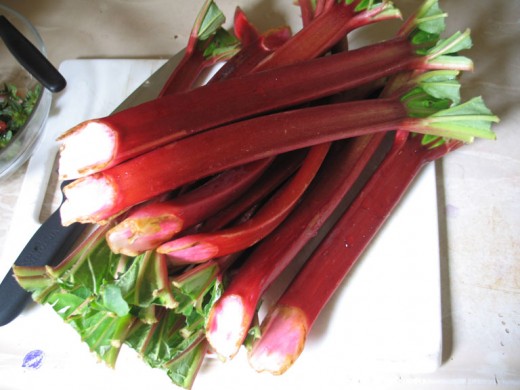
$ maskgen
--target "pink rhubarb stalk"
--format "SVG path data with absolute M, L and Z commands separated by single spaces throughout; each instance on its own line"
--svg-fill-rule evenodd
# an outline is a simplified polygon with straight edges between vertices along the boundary
M 185 236 L 163 244 L 157 248 L 157 252 L 166 254 L 175 259 L 180 259 L 184 262 L 197 263 L 238 252 L 250 247 L 262 239 L 278 226 L 295 206 L 314 178 L 330 147 L 328 142 L 310 150 L 301 167 L 292 179 L 283 187 L 250 219 L 244 223 L 219 231 L 211 233 L 202 233 Z

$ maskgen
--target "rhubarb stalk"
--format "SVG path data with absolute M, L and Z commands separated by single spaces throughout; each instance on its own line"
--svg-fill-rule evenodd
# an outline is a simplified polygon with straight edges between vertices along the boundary
M 449 107 L 449 99 L 436 99 L 419 87 L 412 88 L 401 97 L 331 104 L 287 111 L 259 117 L 225 126 L 172 143 L 99 173 L 75 181 L 64 188 L 66 199 L 60 209 L 62 221 L 65 225 L 75 222 L 102 222 L 141 202 L 179 186 L 238 165 L 297 149 L 345 138 L 401 128 L 459 139 L 465 142 L 471 142 L 475 133 L 478 137 L 493 138 L 494 133 L 483 130 L 473 131 L 472 124 L 465 122 L 464 116 L 460 117 L 461 123 L 467 123 L 467 128 L 461 127 L 454 128 L 444 119 L 443 109 Z M 199 155 L 199 150 L 205 150 L 204 155 Z
M 292 179 L 287 183 L 250 219 L 246 222 L 223 230 L 211 233 L 201 233 L 185 236 L 163 244 L 157 248 L 157 252 L 166 254 L 174 259 L 189 263 L 205 262 L 213 258 L 220 257 L 244 250 L 258 242 L 278 226 L 295 206 L 314 178 L 330 147 L 328 142 L 310 150 L 301 167 Z
M 225 171 L 198 187 L 170 200 L 146 204 L 133 210 L 119 223 L 107 232 L 107 241 L 113 253 L 121 253 L 131 256 L 135 256 L 147 250 L 154 249 L 170 239 L 176 234 L 203 221 L 210 216 L 236 199 L 254 183 L 267 168 L 272 160 L 268 158 Z
M 290 177 L 294 174 L 301 165 L 307 150 L 296 150 L 296 151 L 277 156 L 275 160 L 260 178 L 237 200 L 228 206 L 223 208 L 203 222 L 201 229 L 206 232 L 212 232 L 227 227 L 250 209 L 261 203 L 286 181 Z
M 302 352 L 308 334 L 320 312 L 402 197 L 413 180 L 427 163 L 438 159 L 463 145 L 462 141 L 426 136 L 401 131 L 397 133 L 394 146 L 352 204 L 333 227 L 277 302 L 270 310 L 262 324 L 260 340 L 255 341 L 249 354 L 249 362 L 258 371 L 267 371 L 277 375 L 285 372 L 294 362 Z M 476 134 L 481 131 L 490 132 L 491 123 L 498 121 L 483 104 L 479 98 L 460 106 L 455 106 L 444 111 L 443 116 L 446 126 L 455 129 L 461 127 L 465 132 L 470 124 Z
M 305 10 L 305 27 L 256 67 L 257 71 L 288 65 L 306 59 L 319 57 L 327 52 L 350 32 L 360 27 L 383 20 L 400 18 L 402 14 L 388 1 L 367 1 L 356 0 L 354 1 L 328 1 L 327 6 L 324 1 L 316 2 L 320 9 L 313 10 L 316 17 L 309 15 L 308 8 L 313 6 L 306 4 L 302 6 Z
M 213 0 L 206 0 L 198 14 L 191 31 L 182 59 L 168 79 L 161 90 L 159 96 L 169 95 L 189 90 L 194 86 L 204 69 L 208 68 L 218 62 L 231 58 L 238 51 L 239 43 L 235 37 L 234 37 L 221 27 L 225 21 L 225 17 Z
M 181 94 L 165 96 L 104 118 L 88 120 L 74 127 L 61 136 L 60 167 L 60 177 L 65 178 L 80 177 L 112 166 L 163 145 L 203 130 L 248 117 L 310 101 L 342 91 L 397 72 L 404 69 L 429 66 L 430 55 L 418 55 L 414 44 L 406 36 L 352 51 L 250 74 L 216 83 L 212 83 Z M 94 150 L 86 150 L 85 146 L 91 144 L 96 145 Z M 91 142 L 82 142 L 85 136 Z
M 241 42 L 241 49 L 222 66 L 214 75 L 209 82 L 213 82 L 225 79 L 231 75 L 234 77 L 249 73 L 258 65 L 257 64 L 282 45 L 290 38 L 291 34 L 290 28 L 284 27 L 269 30 L 262 34 L 258 32 L 254 26 L 250 23 L 245 14 L 240 8 L 236 8 L 234 23 L 234 28 L 235 34 Z
M 246 337 L 263 294 L 272 283 L 303 248 L 314 238 L 353 185 L 380 146 L 384 133 L 355 138 L 345 142 L 340 146 L 336 145 L 309 190 L 302 198 L 298 206 L 281 225 L 260 243 L 246 259 L 244 263 L 226 288 L 222 296 L 211 309 L 206 326 L 206 335 L 215 352 L 224 359 L 230 359 L 236 354 Z

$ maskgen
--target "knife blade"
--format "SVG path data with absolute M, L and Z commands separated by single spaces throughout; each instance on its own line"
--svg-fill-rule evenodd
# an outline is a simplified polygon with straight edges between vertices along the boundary
M 37 230 L 16 259 L 13 265 L 22 266 L 35 266 L 56 265 L 69 253 L 76 241 L 84 232 L 89 225 L 76 223 L 66 227 L 62 226 L 58 208 Z M 126 98 L 113 112 L 121 111 L 145 102 L 157 97 L 162 87 L 184 56 L 184 48 L 171 58 Z M 20 314 L 26 305 L 30 297 L 30 293 L 21 288 L 16 281 L 11 267 L 0 284 L 0 327 L 8 324 Z M 63 182 L 62 187 L 67 184 Z

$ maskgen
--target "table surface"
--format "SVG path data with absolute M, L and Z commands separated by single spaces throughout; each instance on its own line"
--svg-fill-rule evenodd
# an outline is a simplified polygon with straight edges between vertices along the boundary
M 435 373 L 422 375 L 402 375 L 385 381 L 384 388 L 463 388 L 467 389 L 494 388 L 520 389 L 520 261 L 520 160 L 518 149 L 520 138 L 517 128 L 520 121 L 520 77 L 520 1 L 500 0 L 476 2 L 471 0 L 441 1 L 441 5 L 448 13 L 448 31 L 471 28 L 474 47 L 466 53 L 476 62 L 475 72 L 463 76 L 463 96 L 482 95 L 487 104 L 502 120 L 496 128 L 498 141 L 477 141 L 436 163 L 439 209 L 444 346 L 443 365 Z M 191 25 L 203 0 L 152 1 L 80 0 L 13 0 L 2 2 L 27 16 L 38 29 L 46 44 L 49 58 L 57 65 L 66 59 L 85 58 L 167 58 L 185 46 Z M 289 0 L 218 0 L 217 4 L 231 20 L 236 5 L 244 9 L 261 31 L 288 23 L 295 31 L 300 28 L 298 11 Z M 12 210 L 23 179 L 25 166 L 0 184 L 0 253 L 11 222 Z M 412 0 L 394 0 L 405 15 L 421 2 Z M 353 383 L 352 388 L 365 385 Z M 388 22 L 391 29 L 396 23 Z

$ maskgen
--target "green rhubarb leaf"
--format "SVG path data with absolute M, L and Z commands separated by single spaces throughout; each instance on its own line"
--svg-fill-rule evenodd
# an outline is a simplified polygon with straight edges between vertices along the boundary
M 66 320 L 81 306 L 88 303 L 88 299 L 81 296 L 64 290 L 55 291 L 55 292 L 49 296 L 48 302 L 51 306 L 62 319 Z
M 456 54 L 463 50 L 470 49 L 472 46 L 472 41 L 470 35 L 470 30 L 468 29 L 463 32 L 458 31 L 451 35 L 449 38 L 441 39 L 438 42 L 433 48 L 429 49 L 428 54 L 430 55 L 434 53 L 437 55 Z
M 383 0 L 339 0 L 339 2 L 343 2 L 344 4 L 349 5 L 356 3 L 354 10 L 355 13 L 360 13 L 364 11 L 370 11 L 375 9 L 379 9 L 377 15 L 371 16 L 375 18 L 392 17 L 400 17 L 401 15 L 400 11 L 396 8 L 394 6 L 391 1 Z M 313 2 L 314 10 L 316 7 L 316 2 Z
M 127 337 L 125 343 L 136 351 L 150 367 L 157 368 L 164 370 L 174 383 L 182 387 L 189 388 L 203 356 L 194 353 L 205 339 L 203 326 L 199 327 L 198 331 L 187 335 L 185 331 L 186 318 L 174 310 L 168 309 L 162 309 L 155 324 L 135 323 Z
M 110 367 L 114 366 L 122 344 L 130 326 L 134 319 L 130 314 L 119 316 L 110 311 L 106 310 L 102 305 L 96 302 L 96 297 L 92 295 L 86 295 L 86 289 L 83 287 L 68 290 L 61 288 L 56 290 L 49 294 L 46 301 L 63 320 L 68 323 L 77 331 L 81 338 L 98 357 L 102 361 Z
M 173 310 L 163 309 L 157 316 L 157 322 L 152 324 L 141 322 L 136 323 L 132 328 L 124 342 L 137 351 L 150 366 L 155 368 L 160 367 L 174 356 L 180 353 L 180 349 L 184 347 L 185 340 L 180 334 L 179 329 L 184 325 L 184 318 Z
M 146 307 L 155 304 L 171 308 L 176 306 L 177 304 L 171 292 L 165 256 L 152 251 L 148 251 L 136 257 L 135 257 L 127 270 L 121 274 L 115 283 L 121 290 L 122 295 L 127 302 L 132 305 L 142 307 Z
M 181 387 L 189 390 L 192 387 L 193 383 L 207 351 L 207 343 L 204 339 L 200 339 L 198 343 L 181 355 L 172 360 L 165 365 L 166 371 L 172 382 Z
M 460 102 L 460 84 L 458 80 L 459 71 L 450 70 L 439 70 L 423 73 L 407 81 L 406 84 L 417 85 L 402 95 L 401 100 L 407 108 L 409 116 L 413 118 L 426 118 L 442 110 L 444 110 Z
M 108 284 L 102 287 L 101 296 L 103 304 L 108 310 L 121 317 L 127 315 L 130 311 L 130 307 L 127 302 L 123 298 L 121 290 L 119 286 L 112 284 Z
M 226 19 L 223 13 L 215 3 L 211 0 L 206 1 L 199 14 L 198 19 L 195 24 L 197 31 L 197 35 L 199 40 L 204 40 L 208 39 L 212 35 L 222 26 Z
M 129 315 L 119 317 L 108 311 L 100 311 L 88 306 L 84 306 L 81 311 L 69 319 L 70 323 L 76 328 L 82 339 L 97 356 L 110 367 L 114 366 L 121 347 L 134 320 L 133 316 Z
M 416 132 L 439 136 L 440 137 L 459 140 L 468 143 L 473 142 L 475 137 L 486 139 L 495 139 L 496 135 L 491 128 L 493 123 L 499 122 L 499 118 L 492 113 L 486 106 L 481 97 L 476 97 L 466 102 L 440 111 L 422 120 L 421 124 L 415 128 Z
M 440 110 L 448 108 L 452 105 L 452 100 L 445 98 L 437 98 L 429 94 L 421 87 L 416 87 L 411 90 L 405 95 L 403 96 L 402 100 L 406 107 L 407 108 L 409 117 L 416 118 L 423 118 L 428 117 Z
M 447 141 L 443 138 L 435 135 L 426 134 L 422 136 L 421 143 L 423 146 L 427 146 L 431 149 L 438 147 L 444 144 Z
M 457 77 L 458 71 L 440 70 L 425 73 L 414 78 L 411 82 L 417 85 L 402 96 L 401 100 L 406 107 L 410 118 L 422 118 L 421 120 L 411 121 L 405 127 L 409 131 L 430 135 L 422 140 L 422 144 L 430 144 L 439 145 L 436 141 L 436 137 L 459 140 L 468 143 L 473 141 L 475 137 L 487 139 L 495 139 L 495 134 L 491 129 L 492 122 L 498 122 L 498 118 L 487 108 L 480 96 L 462 104 L 459 103 L 460 99 Z
M 417 81 L 421 88 L 429 95 L 437 99 L 448 99 L 454 104 L 458 104 L 460 101 L 460 85 L 458 78 L 460 72 L 455 70 L 438 70 L 425 73 L 425 74 L 418 76 Z
M 445 21 L 447 14 L 443 12 L 438 3 L 438 0 L 426 0 L 418 10 L 404 22 L 398 33 L 398 35 L 406 37 L 415 45 L 420 46 L 428 46 L 435 43 L 442 32 L 444 32 L 446 25 Z
M 235 53 L 236 54 L 240 47 L 240 41 L 232 34 L 228 31 L 222 28 L 220 28 L 215 31 L 210 40 L 209 43 L 203 42 L 206 46 L 203 51 L 203 54 L 206 59 L 221 60 L 225 60 L 232 57 Z
M 367 0 L 356 1 L 352 0 L 347 0 L 344 2 L 348 5 L 352 5 L 355 1 L 357 3 L 354 9 L 355 12 L 360 12 L 364 10 L 370 9 L 376 5 L 381 3 L 381 1 Z
M 432 34 L 440 34 L 444 31 L 446 26 L 445 21 L 447 14 L 441 9 L 439 5 L 438 0 L 426 0 L 423 4 L 419 9 L 416 15 L 415 19 L 416 27 L 420 30 L 427 33 Z
M 114 280 L 118 268 L 121 260 L 121 255 L 114 254 L 110 249 L 104 238 L 105 229 L 99 229 L 99 231 L 92 235 L 83 246 L 81 250 L 76 253 L 56 267 L 52 268 L 49 272 L 52 276 L 64 283 L 76 286 L 82 286 L 88 289 L 94 294 L 99 294 L 102 284 L 107 280 Z
M 194 309 L 199 309 L 199 313 L 207 292 L 211 290 L 216 280 L 216 277 L 219 270 L 218 265 L 212 262 L 207 262 L 196 267 L 191 270 L 184 273 L 179 277 L 172 280 L 172 290 L 175 298 L 179 305 L 178 311 L 189 317 Z

